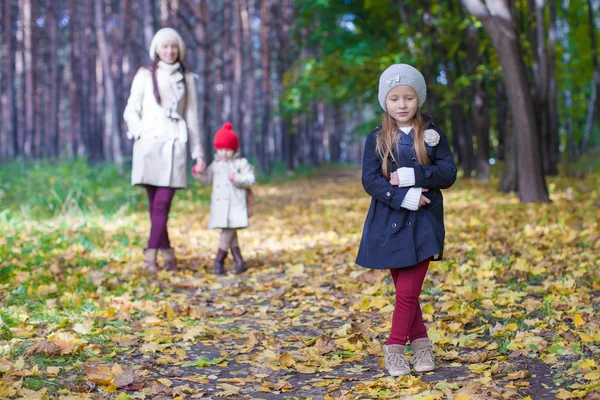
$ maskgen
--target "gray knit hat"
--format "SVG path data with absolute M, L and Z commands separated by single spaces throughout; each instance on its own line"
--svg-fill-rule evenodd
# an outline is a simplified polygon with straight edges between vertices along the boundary
M 407 64 L 393 64 L 384 71 L 381 76 L 379 82 L 379 89 L 378 96 L 379 102 L 384 111 L 387 111 L 386 106 L 386 97 L 390 90 L 397 86 L 405 85 L 413 88 L 417 94 L 420 108 L 423 105 L 426 99 L 426 85 L 424 77 L 417 69 Z

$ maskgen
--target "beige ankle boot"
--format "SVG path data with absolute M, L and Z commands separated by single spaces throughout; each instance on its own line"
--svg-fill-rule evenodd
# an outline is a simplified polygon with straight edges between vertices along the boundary
M 410 344 L 412 349 L 414 353 L 412 361 L 414 370 L 418 372 L 425 372 L 434 371 L 436 367 L 435 366 L 433 352 L 434 349 L 431 341 L 428 337 L 414 340 Z
M 177 262 L 174 249 L 172 248 L 168 248 L 170 249 L 161 249 L 161 253 L 163 257 L 163 259 L 165 263 L 164 265 L 164 269 L 168 271 L 177 271 Z
M 383 345 L 383 352 L 385 364 L 385 367 L 388 371 L 390 375 L 395 377 L 402 376 L 410 374 L 410 367 L 407 361 L 404 356 L 405 345 Z
M 158 266 L 156 263 L 157 253 L 157 249 L 144 249 L 143 256 L 143 260 L 142 269 L 143 273 L 150 275 L 156 274 L 158 271 Z

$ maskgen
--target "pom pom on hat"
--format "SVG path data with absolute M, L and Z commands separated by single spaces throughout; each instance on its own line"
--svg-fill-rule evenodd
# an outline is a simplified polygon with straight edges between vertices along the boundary
M 239 140 L 237 135 L 233 128 L 231 123 L 227 122 L 222 125 L 222 128 L 215 133 L 214 144 L 215 149 L 229 149 L 234 151 L 234 152 L 238 150 L 239 146 Z
M 184 60 L 185 56 L 186 47 L 184 42 L 181 36 L 175 29 L 166 27 L 161 29 L 157 31 L 152 40 L 150 45 L 149 54 L 152 61 L 156 60 L 157 56 L 157 50 L 164 42 L 169 41 L 174 41 L 178 43 L 179 53 L 179 60 Z

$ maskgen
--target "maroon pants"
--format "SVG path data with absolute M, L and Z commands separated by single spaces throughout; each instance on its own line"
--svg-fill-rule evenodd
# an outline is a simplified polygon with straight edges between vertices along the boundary
M 147 248 L 154 249 L 168 249 L 171 247 L 168 235 L 167 226 L 168 215 L 170 211 L 171 205 L 176 189 L 168 187 L 161 187 L 145 185 L 149 202 L 149 209 L 151 221 L 151 226 L 150 235 Z
M 427 337 L 427 331 L 422 318 L 422 314 L 419 302 L 419 298 L 424 279 L 430 262 L 430 258 L 410 267 L 394 269 L 390 270 L 395 287 L 396 294 L 391 333 L 387 341 L 387 345 L 396 344 L 405 345 L 409 341 Z

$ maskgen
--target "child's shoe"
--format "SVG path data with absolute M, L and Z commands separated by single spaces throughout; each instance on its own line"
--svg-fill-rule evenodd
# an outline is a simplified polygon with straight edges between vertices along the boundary
M 224 250 L 219 249 L 219 250 L 216 257 L 214 265 L 214 273 L 217 275 L 224 275 L 225 273 L 224 262 L 227 256 L 228 252 Z
M 388 371 L 390 375 L 395 377 L 402 376 L 410 374 L 410 367 L 404 355 L 405 349 L 405 345 L 394 344 L 392 345 L 383 345 L 383 352 L 385 364 L 385 367 Z
M 412 361 L 414 370 L 418 372 L 425 372 L 434 371 L 436 367 L 434 362 L 433 351 L 434 350 L 432 342 L 429 338 L 421 338 L 415 340 L 410 343 L 412 349 L 414 353 Z
M 240 274 L 246 271 L 248 268 L 241 254 L 241 250 L 239 246 L 236 246 L 231 248 L 233 258 L 234 258 L 236 264 L 235 271 L 236 274 Z

